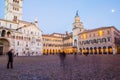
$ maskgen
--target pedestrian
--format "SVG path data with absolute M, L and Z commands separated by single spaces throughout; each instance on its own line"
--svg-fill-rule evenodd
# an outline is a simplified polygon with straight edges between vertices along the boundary
M 74 60 L 77 60 L 77 52 L 75 52 L 74 55 Z
M 9 50 L 7 54 L 8 55 L 8 59 L 7 68 L 8 70 L 10 65 L 11 69 L 13 69 L 13 60 L 14 52 L 13 51 L 15 50 L 11 49 L 10 48 L 10 52 Z
M 60 62 L 61 66 L 64 66 L 65 62 L 66 54 L 63 50 L 63 52 L 60 52 Z

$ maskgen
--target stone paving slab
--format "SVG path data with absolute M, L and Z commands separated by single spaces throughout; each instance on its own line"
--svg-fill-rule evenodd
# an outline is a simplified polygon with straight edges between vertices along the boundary
M 7 61 L 7 57 L 5 56 L 0 56 L 0 80 L 120 80 L 120 55 L 90 55 L 86 56 L 80 55 L 75 56 L 73 55 L 67 55 L 67 56 L 63 64 L 61 66 L 60 60 L 58 55 L 45 55 L 47 56 L 31 57 L 14 57 L 14 68 L 12 69 L 7 69 L 6 67 Z

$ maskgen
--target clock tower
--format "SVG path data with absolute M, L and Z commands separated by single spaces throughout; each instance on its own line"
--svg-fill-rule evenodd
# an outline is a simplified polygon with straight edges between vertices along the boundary
M 22 20 L 22 1 L 24 0 L 5 0 L 5 20 L 15 21 L 16 22 L 18 20 Z
M 78 34 L 84 31 L 83 25 L 81 21 L 80 22 L 80 18 L 78 12 L 79 11 L 76 11 L 76 15 L 74 20 L 72 32 L 73 32 L 73 47 L 79 48 L 78 47 Z

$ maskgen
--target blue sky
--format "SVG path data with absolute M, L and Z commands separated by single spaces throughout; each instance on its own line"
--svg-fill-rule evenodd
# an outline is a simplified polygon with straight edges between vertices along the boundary
M 33 22 L 36 17 L 38 18 L 39 22 L 39 26 L 43 32 L 44 33 L 51 33 L 56 32 L 61 33 L 65 33 L 65 31 L 71 32 L 72 30 L 72 23 L 74 22 L 74 18 L 77 10 L 79 10 L 79 15 L 81 19 L 81 22 L 83 22 L 84 28 L 88 29 L 92 29 L 100 27 L 109 26 L 114 26 L 118 29 L 120 30 L 120 0 L 23 0 L 23 20 L 31 22 Z M 0 18 L 4 18 L 4 0 L 0 0 Z

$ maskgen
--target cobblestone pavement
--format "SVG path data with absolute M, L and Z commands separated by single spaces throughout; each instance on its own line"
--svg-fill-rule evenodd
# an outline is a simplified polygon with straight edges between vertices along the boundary
M 7 57 L 5 56 L 1 56 L 0 59 L 0 80 L 120 80 L 120 55 L 87 55 L 89 56 L 79 55 L 76 56 L 72 55 L 67 55 L 65 60 L 64 63 L 60 64 L 60 61 L 59 56 L 55 55 L 48 55 L 50 56 L 45 55 L 47 56 L 33 57 L 14 57 L 14 68 L 12 69 L 7 69 L 6 67 L 7 61 Z

